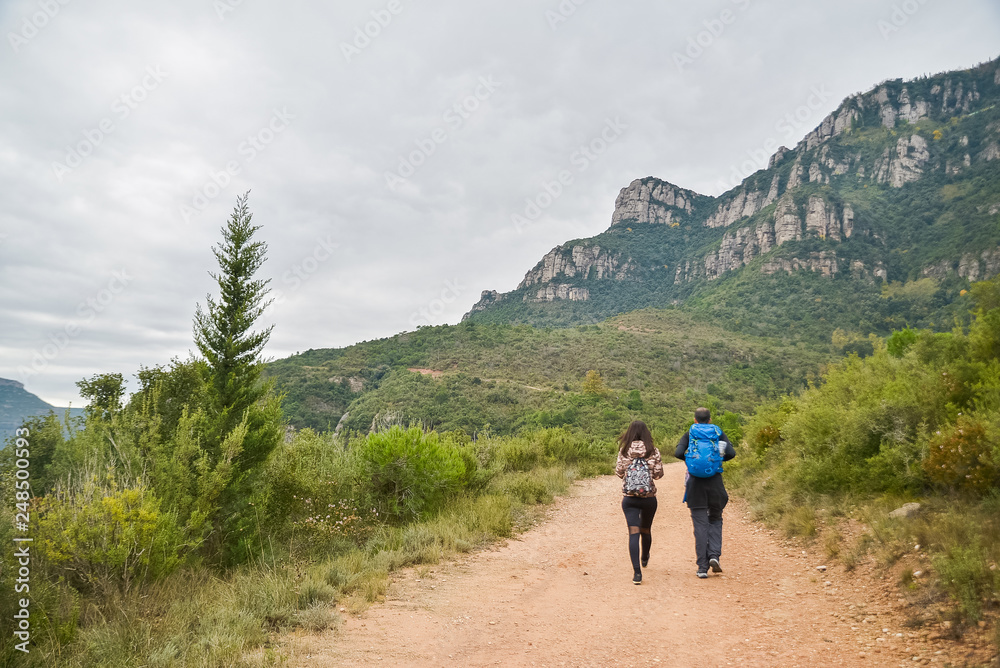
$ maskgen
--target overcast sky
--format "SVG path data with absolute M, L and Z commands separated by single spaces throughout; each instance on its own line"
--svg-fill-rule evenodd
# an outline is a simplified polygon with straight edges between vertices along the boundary
M 141 365 L 163 364 L 192 350 L 191 320 L 196 306 L 214 288 L 212 247 L 239 194 L 251 188 L 250 205 L 269 254 L 263 272 L 281 299 L 267 315 L 276 326 L 266 353 L 275 359 L 311 348 L 343 346 L 429 324 L 456 323 L 485 289 L 511 290 L 546 251 L 569 239 L 594 235 L 608 228 L 617 192 L 635 178 L 652 175 L 706 194 L 719 194 L 762 164 L 764 146 L 795 143 L 845 97 L 882 81 L 968 67 L 1000 54 L 1000 5 L 994 0 L 716 0 L 712 1 L 506 0 L 495 2 L 372 0 L 350 2 L 230 0 L 147 3 L 69 0 L 0 1 L 0 189 L 0 372 L 55 405 L 81 404 L 73 382 L 101 371 L 133 375 Z

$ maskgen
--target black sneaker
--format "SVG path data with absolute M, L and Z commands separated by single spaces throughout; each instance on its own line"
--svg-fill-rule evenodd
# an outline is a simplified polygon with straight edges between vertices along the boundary
M 645 569 L 648 565 L 649 557 L 648 555 L 642 558 L 641 562 L 641 566 Z
M 697 573 L 697 577 L 701 579 L 705 579 L 708 578 L 708 573 L 705 571 L 698 571 Z
M 642 581 L 642 576 L 641 572 L 636 572 L 634 575 L 632 582 L 636 585 L 640 585 Z
M 711 568 L 714 573 L 722 573 L 723 571 L 719 562 L 718 558 L 713 558 L 709 560 L 709 564 Z

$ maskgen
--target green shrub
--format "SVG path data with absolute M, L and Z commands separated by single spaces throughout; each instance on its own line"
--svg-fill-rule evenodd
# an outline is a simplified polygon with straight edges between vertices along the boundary
M 943 585 L 958 603 L 962 612 L 974 622 L 980 618 L 983 598 L 992 597 L 1000 583 L 1000 579 L 988 568 L 989 555 L 977 539 L 967 545 L 953 544 L 947 547 L 946 552 L 933 558 L 933 564 Z
M 817 528 L 817 521 L 815 511 L 811 506 L 805 505 L 798 505 L 784 516 L 784 526 L 786 533 L 790 536 L 812 537 L 816 534 Z
M 544 455 L 543 444 L 537 440 L 531 439 L 524 436 L 517 436 L 504 440 L 499 450 L 499 457 L 502 463 L 503 470 L 511 472 L 531 470 L 543 460 Z
M 496 481 L 495 489 L 499 492 L 511 497 L 524 504 L 551 503 L 553 495 L 544 482 L 537 476 L 528 473 L 518 472 L 505 475 Z
M 384 517 L 397 521 L 416 518 L 439 509 L 449 495 L 459 490 L 466 472 L 465 463 L 458 449 L 441 443 L 437 433 L 426 433 L 415 427 L 405 430 L 398 426 L 384 432 L 369 435 L 358 447 L 357 454 L 363 478 L 371 495 L 373 504 Z
M 71 492 L 58 493 L 38 500 L 35 508 L 38 518 L 36 543 L 46 566 L 80 590 L 106 593 L 111 586 L 125 592 L 135 584 L 153 580 L 169 573 L 180 564 L 187 545 L 173 514 L 161 511 L 159 501 L 149 490 L 142 487 L 119 489 L 113 482 L 106 486 L 91 478 Z

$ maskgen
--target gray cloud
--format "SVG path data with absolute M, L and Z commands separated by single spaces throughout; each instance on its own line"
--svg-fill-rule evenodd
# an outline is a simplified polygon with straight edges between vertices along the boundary
M 606 229 L 617 191 L 638 176 L 654 175 L 702 192 L 717 195 L 770 140 L 793 145 L 845 96 L 881 81 L 968 66 L 997 55 L 1000 11 L 990 0 L 879 2 L 732 1 L 611 3 L 604 0 L 485 3 L 376 1 L 333 6 L 327 3 L 181 2 L 144 6 L 120 2 L 42 2 L 8 1 L 0 9 L 5 44 L 0 48 L 0 180 L 5 196 L 0 211 L 0 376 L 19 379 L 38 354 L 45 364 L 24 379 L 29 389 L 54 403 L 77 402 L 73 381 L 97 372 L 134 373 L 140 364 L 160 364 L 190 351 L 193 308 L 213 289 L 211 248 L 239 193 L 252 188 L 251 207 L 270 249 L 266 272 L 282 299 L 268 314 L 276 324 L 268 356 L 386 336 L 426 322 L 456 322 L 485 288 L 512 289 L 532 264 L 557 243 Z M 573 179 L 526 227 L 511 221 L 564 171 Z M 582 169 L 578 150 L 599 138 L 609 118 L 628 126 Z M 826 97 L 790 128 L 781 119 L 807 104 L 817 89 Z M 389 189 L 385 173 L 400 172 L 401 159 L 414 167 L 403 183 Z M 112 295 L 108 283 L 123 268 L 131 279 Z M 60 346 L 67 327 L 79 329 Z M 86 304 L 106 296 L 100 310 Z

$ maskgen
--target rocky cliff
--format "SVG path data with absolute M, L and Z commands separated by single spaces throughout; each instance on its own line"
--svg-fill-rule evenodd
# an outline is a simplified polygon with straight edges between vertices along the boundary
M 680 218 L 692 213 L 694 202 L 710 199 L 704 196 L 657 179 L 635 179 L 628 187 L 622 189 L 617 197 L 611 223 L 612 226 L 623 223 L 641 224 L 645 223 L 656 224 L 679 225 Z
M 991 214 L 979 210 L 962 224 L 997 228 L 989 233 L 964 232 L 945 258 L 944 249 L 918 248 L 903 260 L 887 261 L 895 254 L 908 252 L 897 245 L 914 241 L 886 221 L 928 216 L 933 207 L 947 224 L 958 215 L 948 211 L 963 205 L 955 194 L 971 191 L 974 174 L 989 172 L 1000 154 L 1000 59 L 975 68 L 907 81 L 886 81 L 867 92 L 848 97 L 792 148 L 780 147 L 762 169 L 720 197 L 705 196 L 653 177 L 637 179 L 619 191 L 609 229 L 597 237 L 569 242 L 551 249 L 508 296 L 487 290 L 469 314 L 488 310 L 513 297 L 524 304 L 591 300 L 611 286 L 643 285 L 644 295 L 656 291 L 684 296 L 687 284 L 717 280 L 731 273 L 746 270 L 767 274 L 808 271 L 827 278 L 846 276 L 869 281 L 905 280 L 907 276 L 890 274 L 904 270 L 939 279 L 952 275 L 974 282 L 1000 273 L 1000 195 Z

